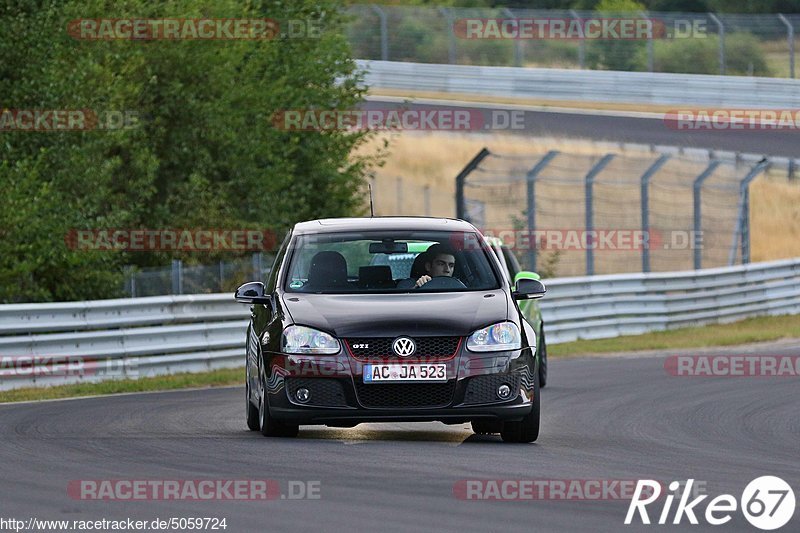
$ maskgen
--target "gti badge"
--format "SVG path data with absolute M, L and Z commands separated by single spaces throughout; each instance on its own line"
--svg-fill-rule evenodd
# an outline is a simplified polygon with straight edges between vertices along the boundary
M 416 348 L 415 344 L 413 340 L 407 337 L 399 337 L 394 341 L 392 346 L 393 350 L 398 356 L 403 357 L 407 357 L 411 355 L 415 352 Z

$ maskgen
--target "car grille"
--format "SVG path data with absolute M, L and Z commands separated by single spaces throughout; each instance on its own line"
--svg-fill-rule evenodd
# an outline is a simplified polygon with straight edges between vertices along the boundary
M 515 399 L 519 393 L 521 376 L 518 372 L 511 374 L 495 374 L 476 376 L 469 379 L 465 393 L 463 404 L 479 404 L 494 403 L 508 401 Z M 502 400 L 498 398 L 496 392 L 498 387 L 504 383 L 509 385 L 512 390 L 512 395 L 508 399 Z
M 381 338 L 351 338 L 345 340 L 348 348 L 355 358 L 361 360 L 366 360 L 374 358 L 399 358 L 392 350 L 392 344 L 396 337 L 385 337 Z M 455 355 L 460 343 L 460 337 L 434 336 L 436 337 L 411 337 L 416 345 L 415 353 L 408 358 L 418 358 L 449 358 Z M 368 347 L 359 347 L 364 345 Z
M 455 388 L 455 379 L 445 383 L 411 383 L 389 384 L 367 384 L 356 382 L 356 391 L 359 401 L 364 407 L 379 408 L 395 408 L 412 407 L 416 408 L 431 407 L 442 407 L 451 404 Z
M 347 403 L 341 383 L 337 379 L 321 378 L 285 378 L 285 385 L 287 394 L 291 402 L 296 404 L 312 406 L 335 407 L 346 407 Z M 308 389 L 310 393 L 309 401 L 305 403 L 298 402 L 295 398 L 295 394 L 298 389 L 303 387 Z

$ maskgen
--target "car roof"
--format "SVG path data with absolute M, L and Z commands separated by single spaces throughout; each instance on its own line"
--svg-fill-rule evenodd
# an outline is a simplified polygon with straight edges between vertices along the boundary
M 428 217 L 412 217 L 389 216 L 385 217 L 362 217 L 321 219 L 297 223 L 294 227 L 293 233 L 307 234 L 331 233 L 353 231 L 384 230 L 437 231 L 462 231 L 475 232 L 476 228 L 468 222 L 459 219 Z

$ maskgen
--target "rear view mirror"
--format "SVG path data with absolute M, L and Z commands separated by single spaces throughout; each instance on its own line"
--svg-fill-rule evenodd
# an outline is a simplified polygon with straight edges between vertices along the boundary
M 540 281 L 535 279 L 525 278 L 519 278 L 516 282 L 513 296 L 515 300 L 534 299 L 542 298 L 546 292 L 546 286 Z
M 271 301 L 269 297 L 264 295 L 264 283 L 256 281 L 246 283 L 237 288 L 234 295 L 235 300 L 240 303 L 261 304 L 269 305 Z
M 385 240 L 381 242 L 372 242 L 369 246 L 369 254 L 387 254 L 408 253 L 408 243 L 404 242 L 397 242 L 390 240 Z

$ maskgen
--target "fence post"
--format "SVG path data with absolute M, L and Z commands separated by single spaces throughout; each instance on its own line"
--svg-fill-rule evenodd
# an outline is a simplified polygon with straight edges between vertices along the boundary
M 396 179 L 396 215 L 402 215 L 404 210 L 403 207 L 403 178 L 399 175 Z
M 378 16 L 380 20 L 381 46 L 381 58 L 384 62 L 389 60 L 388 37 L 388 24 L 387 20 L 388 18 L 384 10 L 375 4 L 371 4 L 370 7 Z
M 591 232 L 594 231 L 593 224 L 593 186 L 595 178 L 608 164 L 615 156 L 615 154 L 606 154 L 599 162 L 592 167 L 585 177 L 585 222 L 586 262 L 586 276 L 594 275 L 594 260 L 593 247 L 594 243 L 591 238 Z
M 535 182 L 541 171 L 561 152 L 553 150 L 546 153 L 531 169 L 526 175 L 526 186 L 527 208 L 526 212 L 527 218 L 527 226 L 529 247 L 528 254 L 528 270 L 535 271 L 537 261 L 535 231 L 536 227 L 535 220 Z
M 708 13 L 709 16 L 718 27 L 719 47 L 719 65 L 720 75 L 726 75 L 726 62 L 725 39 L 725 27 L 721 20 L 717 16 L 712 13 Z
M 183 294 L 183 282 L 182 261 L 178 259 L 173 259 L 171 265 L 171 276 L 172 294 Z
M 522 56 L 522 39 L 514 39 L 514 66 L 518 67 L 522 66 L 523 59 Z M 500 10 L 504 13 L 504 15 L 510 19 L 514 19 L 513 13 L 508 7 L 504 7 Z
M 254 273 L 254 280 L 262 281 L 263 271 L 263 252 L 257 252 L 252 255 L 252 265 Z
M 490 155 L 490 151 L 484 146 L 462 170 L 455 179 L 456 185 L 456 192 L 455 196 L 456 206 L 456 218 L 458 219 L 467 220 L 466 215 L 466 205 L 464 191 L 465 185 L 465 181 L 468 175 L 475 170 L 480 163 L 488 156 Z
M 733 266 L 735 259 L 737 243 L 740 239 L 741 248 L 742 264 L 750 263 L 749 198 L 749 185 L 758 175 L 769 167 L 770 163 L 764 158 L 754 167 L 747 174 L 740 183 L 739 205 L 733 240 L 729 255 L 729 265 Z
M 585 40 L 583 37 L 583 32 L 581 28 L 581 37 L 579 40 L 579 65 L 580 69 L 585 69 L 585 65 L 586 47 Z M 583 27 L 581 22 L 582 20 L 574 9 L 570 9 L 570 15 L 575 19 L 579 21 L 579 27 Z
M 423 198 L 424 216 L 431 216 L 430 192 L 430 185 L 425 185 L 423 188 Z
M 647 241 L 642 243 L 642 272 L 650 272 L 650 250 L 649 213 L 649 184 L 652 176 L 670 159 L 671 155 L 665 154 L 659 157 L 642 175 L 640 179 L 641 215 L 642 226 L 641 230 L 646 237 Z
M 650 31 L 647 38 L 647 64 L 648 72 L 654 72 L 654 43 L 653 43 L 655 28 L 651 20 Z M 648 14 L 642 11 L 640 14 L 644 19 L 648 19 Z
M 702 268 L 702 251 L 700 246 L 702 227 L 701 199 L 702 185 L 705 180 L 712 175 L 721 162 L 713 159 L 702 173 L 697 176 L 693 183 L 693 207 L 694 255 L 694 269 L 698 270 Z
M 457 56 L 455 35 L 452 16 L 450 9 L 443 7 L 438 8 L 438 10 L 444 17 L 447 25 L 448 41 L 448 60 L 449 64 L 457 64 Z
M 789 66 L 790 78 L 795 79 L 795 47 L 794 28 L 792 23 L 782 14 L 777 15 L 787 28 L 787 34 L 789 49 Z

